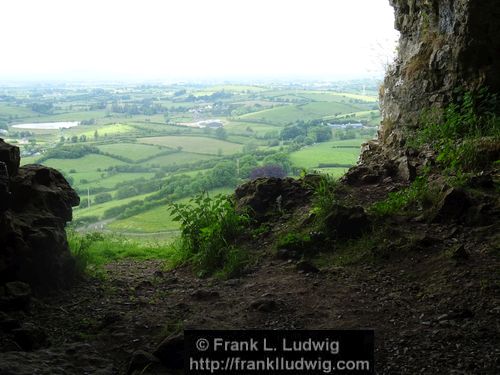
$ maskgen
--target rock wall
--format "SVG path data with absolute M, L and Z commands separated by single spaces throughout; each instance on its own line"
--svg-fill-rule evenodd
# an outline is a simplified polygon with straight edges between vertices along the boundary
M 74 277 L 74 262 L 68 247 L 65 230 L 65 223 L 72 220 L 72 206 L 79 205 L 79 197 L 58 170 L 37 165 L 28 165 L 21 167 L 19 149 L 0 140 L 0 296 L 4 284 L 14 281 L 26 282 L 35 290 L 44 291 L 69 285 Z
M 398 175 L 401 170 L 405 176 L 398 176 L 406 179 L 408 172 L 408 157 L 412 158 L 403 147 L 406 134 L 418 126 L 422 113 L 432 107 L 442 108 L 458 95 L 457 89 L 472 90 L 482 87 L 488 87 L 491 92 L 500 92 L 500 21 L 500 0 L 389 0 L 395 11 L 395 26 L 401 33 L 396 61 L 388 71 L 380 91 L 380 100 L 383 120 L 380 128 L 378 140 L 370 142 L 366 147 L 361 158 L 361 164 L 379 166 L 375 172 L 370 172 L 381 178 Z
M 390 144 L 399 140 L 401 128 L 417 126 L 422 111 L 432 106 L 442 107 L 452 99 L 458 88 L 471 89 L 486 86 L 497 93 L 500 89 L 500 60 L 497 56 L 500 52 L 500 1 L 492 0 L 389 0 L 395 11 L 395 26 L 401 33 L 398 55 L 394 66 L 388 71 L 381 92 L 381 103 L 383 118 L 380 141 Z

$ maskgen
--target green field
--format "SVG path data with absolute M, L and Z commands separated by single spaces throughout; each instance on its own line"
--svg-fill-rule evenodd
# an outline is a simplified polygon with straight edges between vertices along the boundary
M 163 137 L 157 137 L 139 138 L 138 142 L 146 144 L 156 145 L 174 148 L 181 147 L 182 151 L 203 154 L 209 154 L 216 155 L 220 154 L 225 155 L 230 155 L 241 151 L 243 145 L 224 141 L 218 139 L 193 136 L 165 136 Z
M 85 217 L 94 216 L 101 218 L 105 211 L 111 208 L 123 205 L 135 200 L 143 200 L 152 193 L 147 194 L 139 195 L 119 200 L 114 200 L 99 204 L 91 204 L 91 208 L 74 208 L 74 216 L 77 220 Z M 80 198 L 86 198 L 84 195 Z
M 27 108 L 22 106 L 18 106 L 10 105 L 6 103 L 0 103 L 0 117 L 7 117 L 11 116 L 20 118 L 35 117 L 38 115 L 34 112 Z
M 335 141 L 320 143 L 310 146 L 305 147 L 300 150 L 290 154 L 290 159 L 294 166 L 307 169 L 318 168 L 320 164 L 330 164 L 334 163 L 354 165 L 359 157 L 360 151 L 359 147 L 364 140 L 362 139 L 355 139 L 357 140 Z M 353 148 L 343 148 L 347 146 Z
M 281 129 L 281 127 L 276 125 L 270 124 L 265 124 L 248 122 L 238 121 L 230 121 L 225 124 L 224 127 L 227 130 L 232 132 L 232 131 L 240 133 L 243 132 L 248 134 L 247 128 L 252 129 L 250 130 L 256 134 L 264 134 L 268 132 L 279 132 Z
M 135 180 L 142 178 L 148 179 L 152 178 L 155 174 L 148 172 L 139 172 L 137 173 L 119 173 L 115 174 L 107 175 L 103 178 L 98 179 L 87 183 L 79 183 L 78 186 L 79 189 L 84 189 L 107 188 L 113 188 L 117 184 L 123 182 Z M 68 174 L 71 176 L 73 174 Z
M 70 121 L 79 121 L 86 120 L 90 118 L 104 117 L 104 111 L 77 111 L 75 112 L 66 112 L 58 113 L 50 115 L 45 115 L 37 119 L 30 119 L 30 122 L 49 122 Z
M 339 102 L 348 102 L 351 100 L 357 100 L 369 103 L 376 103 L 378 98 L 370 96 L 355 94 L 343 93 L 323 92 L 319 92 L 309 91 L 311 92 L 300 93 L 296 95 L 302 97 L 316 101 Z
M 150 210 L 125 219 L 114 221 L 108 225 L 108 228 L 120 232 L 143 233 L 174 231 L 179 229 L 179 223 L 172 220 L 172 216 L 169 211 L 168 206 L 160 206 Z M 235 190 L 228 188 L 222 188 L 209 191 L 209 195 L 224 194 L 230 194 Z M 178 201 L 178 203 L 187 203 L 190 198 L 185 198 Z
M 153 146 L 141 144 L 133 143 L 112 143 L 110 144 L 102 145 L 97 147 L 102 151 L 109 154 L 127 158 L 136 161 L 148 158 L 153 156 L 157 154 L 169 150 L 158 146 Z
M 41 164 L 51 167 L 63 170 L 63 171 L 68 173 L 70 170 L 74 170 L 78 173 L 87 172 L 98 172 L 97 169 L 103 170 L 109 167 L 114 166 L 121 165 L 125 165 L 126 163 L 114 158 L 108 156 L 95 154 L 90 154 L 83 157 L 75 159 L 48 159 Z
M 67 132 L 79 136 L 85 135 L 87 138 L 92 139 L 97 129 L 100 139 L 116 135 L 120 135 L 135 131 L 135 128 L 129 125 L 116 123 L 118 124 L 112 124 L 101 126 L 81 126 L 74 128 L 68 129 Z
M 36 163 L 36 162 L 39 158 L 39 156 L 29 156 L 27 157 L 22 157 L 20 163 L 21 165 L 32 164 Z
M 210 160 L 215 158 L 215 156 L 198 154 L 194 153 L 184 152 L 178 152 L 170 154 L 159 156 L 151 159 L 146 162 L 146 165 L 151 165 L 166 166 L 186 164 L 193 163 L 202 160 Z
M 153 204 L 159 205 L 160 197 L 184 197 L 197 191 L 203 186 L 225 186 L 221 191 L 232 192 L 236 185 L 246 181 L 234 171 L 236 153 L 246 164 L 245 177 L 252 168 L 265 165 L 276 155 L 286 168 L 291 162 L 294 168 L 290 174 L 297 173 L 300 168 L 313 169 L 338 177 L 345 172 L 346 167 L 336 167 L 331 164 L 353 165 L 359 156 L 361 142 L 376 131 L 376 127 L 360 130 L 332 130 L 332 141 L 306 146 L 307 142 L 299 137 L 285 141 L 280 133 L 286 125 L 304 126 L 302 122 L 314 121 L 314 127 L 329 122 L 360 122 L 365 125 L 376 125 L 380 122 L 376 96 L 363 96 L 358 83 L 329 84 L 321 83 L 321 89 L 313 90 L 314 84 L 229 84 L 207 85 L 202 84 L 150 85 L 105 85 L 94 87 L 76 86 L 72 87 L 41 86 L 0 88 L 1 93 L 16 99 L 9 102 L 0 102 L 0 127 L 9 131 L 5 138 L 18 144 L 22 154 L 22 164 L 32 163 L 44 157 L 49 150 L 60 151 L 57 158 L 48 159 L 43 164 L 61 170 L 76 189 L 86 198 L 87 192 L 92 203 L 90 208 L 75 208 L 75 219 L 92 218 L 94 228 L 81 224 L 80 229 L 100 229 L 123 232 L 141 239 L 157 237 L 168 238 L 177 230 L 178 224 L 173 222 L 163 205 L 118 221 L 118 215 L 139 212 L 141 207 L 134 207 L 127 213 L 124 206 L 132 201 L 141 201 L 155 193 Z M 52 121 L 81 121 L 85 123 L 73 128 L 60 130 L 23 130 L 12 128 L 13 124 L 28 122 L 48 122 Z M 182 123 L 216 118 L 221 120 L 226 134 L 222 136 L 213 129 L 203 129 L 181 126 Z M 104 193 L 109 194 L 112 200 L 95 205 L 96 196 Z M 105 210 L 121 206 L 114 212 L 117 217 L 101 220 Z M 118 188 L 121 196 L 136 195 L 117 201 Z M 345 136 L 356 136 L 354 140 L 338 141 Z M 366 92 L 376 92 L 377 88 L 372 86 Z M 100 155 L 92 147 L 98 148 Z
M 304 105 L 285 105 L 265 110 L 244 115 L 239 117 L 239 121 L 260 121 L 265 123 L 283 125 L 296 121 L 307 121 L 334 115 L 339 114 L 344 114 L 359 111 L 361 108 L 351 104 L 335 102 L 314 102 Z

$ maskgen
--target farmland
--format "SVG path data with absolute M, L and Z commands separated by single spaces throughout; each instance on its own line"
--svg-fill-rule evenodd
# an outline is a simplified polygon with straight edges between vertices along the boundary
M 139 160 L 146 159 L 154 156 L 162 152 L 162 148 L 134 143 L 111 143 L 98 146 L 99 150 L 106 153 L 120 157 L 131 159 L 135 162 Z
M 325 117 L 334 114 L 338 115 L 352 113 L 360 110 L 363 108 L 358 106 L 343 103 L 333 102 L 312 102 L 312 103 L 296 105 L 283 105 L 278 107 L 244 115 L 239 118 L 240 120 L 249 121 L 258 121 L 264 123 L 280 125 L 285 125 L 295 121 L 307 121 Z
M 204 137 L 171 136 L 162 137 L 140 138 L 139 137 L 138 142 L 151 145 L 155 145 L 173 148 L 179 148 L 184 151 L 188 152 L 213 155 L 222 154 L 226 155 L 238 153 L 242 151 L 242 145 L 217 139 L 212 139 Z
M 359 155 L 359 151 L 362 141 L 360 138 L 355 140 L 336 141 L 320 143 L 311 146 L 307 146 L 298 151 L 292 152 L 290 155 L 290 159 L 293 164 L 301 168 L 312 169 L 320 168 L 324 165 L 335 164 L 354 165 Z
M 172 220 L 172 216 L 167 205 L 161 205 L 157 207 L 129 218 L 119 220 L 112 222 L 109 226 L 109 228 L 122 233 L 151 233 L 175 231 L 178 229 L 178 223 Z M 229 188 L 224 188 L 220 189 L 215 189 L 208 192 L 211 196 L 218 194 L 230 194 L 233 190 Z M 178 202 L 186 203 L 190 202 L 188 198 L 179 199 Z
M 288 175 L 296 176 L 303 170 L 313 170 L 339 177 L 358 159 L 361 142 L 375 135 L 379 118 L 377 98 L 358 92 L 360 85 L 357 81 L 352 86 L 348 83 L 325 85 L 318 89 L 313 85 L 260 84 L 176 85 L 112 85 L 63 87 L 47 86 L 0 86 L 0 126 L 7 141 L 19 145 L 22 155 L 22 164 L 39 163 L 59 169 L 81 196 L 81 205 L 74 209 L 74 226 L 79 230 L 96 229 L 152 238 L 169 239 L 179 226 L 171 220 L 167 208 L 168 202 L 185 201 L 199 192 L 229 192 L 248 179 L 252 170 L 267 165 L 274 165 Z M 17 124 L 54 122 L 77 121 L 79 126 L 63 129 L 20 129 L 12 126 Z M 220 125 L 213 127 L 185 126 L 210 119 L 219 121 Z M 376 83 L 361 84 L 371 86 L 368 92 L 376 91 Z

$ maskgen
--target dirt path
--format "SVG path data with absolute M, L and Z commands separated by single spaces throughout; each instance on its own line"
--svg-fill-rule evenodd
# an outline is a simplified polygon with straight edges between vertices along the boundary
M 376 363 L 379 374 L 498 374 L 500 353 L 498 348 L 500 303 L 498 296 L 498 271 L 500 264 L 478 248 L 473 261 L 459 265 L 451 261 L 443 261 L 432 249 L 388 264 L 342 268 L 325 268 L 317 273 L 300 273 L 293 262 L 267 259 L 251 273 L 234 280 L 197 279 L 186 269 L 165 272 L 160 261 L 123 261 L 107 265 L 104 280 L 90 279 L 64 294 L 38 301 L 26 319 L 48 332 L 51 347 L 33 352 L 12 352 L 2 354 L 0 369 L 2 374 L 125 374 L 132 354 L 136 350 L 152 351 L 165 336 L 181 328 L 236 328 L 299 329 L 312 328 L 345 329 L 374 328 L 376 332 Z M 167 370 L 159 368 L 144 373 L 169 374 Z

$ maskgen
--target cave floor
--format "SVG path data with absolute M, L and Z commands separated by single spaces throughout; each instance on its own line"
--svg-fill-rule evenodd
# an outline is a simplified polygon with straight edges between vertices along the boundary
M 350 329 L 375 328 L 377 374 L 498 374 L 500 353 L 498 345 L 500 308 L 498 281 L 499 259 L 486 252 L 478 241 L 471 259 L 457 263 L 432 249 L 378 264 L 322 268 L 316 273 L 298 272 L 294 262 L 266 258 L 247 275 L 232 280 L 199 279 L 186 269 L 165 271 L 161 261 L 119 261 L 106 266 L 103 277 L 86 279 L 69 291 L 36 301 L 26 319 L 47 331 L 51 346 L 32 352 L 3 352 L 1 363 L 7 374 L 109 374 L 126 373 L 132 353 L 137 350 L 153 351 L 163 338 L 183 328 Z M 165 368 L 158 366 L 146 369 L 145 374 L 169 374 Z M 461 240 L 456 234 L 443 236 L 443 243 Z

